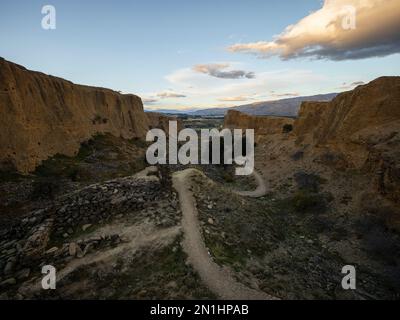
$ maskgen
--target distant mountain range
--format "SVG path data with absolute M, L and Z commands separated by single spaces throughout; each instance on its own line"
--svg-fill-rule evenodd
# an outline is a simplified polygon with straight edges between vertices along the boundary
M 200 110 L 198 109 L 188 109 L 184 110 L 172 109 L 155 109 L 153 110 L 145 109 L 145 112 L 149 112 L 167 114 L 172 114 L 176 115 L 181 114 L 183 115 L 188 114 L 193 114 L 193 112 Z
M 215 108 L 199 110 L 187 114 L 193 115 L 202 116 L 223 116 L 229 110 L 235 110 L 246 113 L 252 115 L 286 116 L 287 117 L 296 117 L 301 104 L 304 101 L 329 101 L 333 99 L 339 93 L 332 93 L 328 94 L 317 95 L 311 96 L 307 96 L 271 101 L 260 102 L 249 104 L 234 107 L 224 108 Z
M 264 115 L 275 116 L 296 117 L 301 104 L 304 101 L 330 101 L 339 93 L 331 93 L 329 94 L 324 94 L 318 95 L 297 97 L 271 101 L 260 102 L 249 104 L 232 107 L 218 108 L 182 110 L 168 109 L 150 110 L 146 110 L 146 112 L 154 112 L 168 114 L 202 116 L 224 116 L 228 110 L 235 110 L 252 115 Z

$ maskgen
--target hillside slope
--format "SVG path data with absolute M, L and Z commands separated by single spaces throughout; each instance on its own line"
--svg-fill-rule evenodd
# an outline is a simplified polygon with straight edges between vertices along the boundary
M 299 97 L 272 101 L 259 102 L 245 105 L 237 106 L 229 108 L 214 108 L 196 111 L 190 114 L 201 116 L 222 116 L 226 114 L 229 110 L 233 110 L 238 111 L 252 115 L 280 116 L 287 117 L 296 117 L 298 113 L 301 103 L 305 101 L 329 101 L 334 98 L 338 94 L 334 93 L 326 94 L 320 95 Z

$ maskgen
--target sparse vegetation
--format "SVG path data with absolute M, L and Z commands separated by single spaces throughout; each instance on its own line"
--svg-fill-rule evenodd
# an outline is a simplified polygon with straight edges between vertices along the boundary
M 66 179 L 75 182 L 87 182 L 100 181 L 116 177 L 130 175 L 143 169 L 146 165 L 144 156 L 145 152 L 145 145 L 137 139 L 130 141 L 108 135 L 96 135 L 95 137 L 81 144 L 81 148 L 75 157 L 70 157 L 63 155 L 56 155 L 44 161 L 37 168 L 34 174 L 39 177 L 49 178 Z
M 42 178 L 37 180 L 33 183 L 33 188 L 30 197 L 31 200 L 46 200 L 51 199 L 51 200 L 55 198 L 55 196 L 60 189 L 60 185 L 58 181 L 51 179 L 46 178 Z
M 322 212 L 326 210 L 326 204 L 325 200 L 323 196 L 319 194 L 312 193 L 308 191 L 302 190 L 300 190 L 292 197 L 291 202 L 295 211 L 300 212 L 305 212 L 309 211 L 318 212 Z
M 93 125 L 100 124 L 106 124 L 108 121 L 108 119 L 103 117 L 98 114 L 92 119 L 92 123 Z
M 283 127 L 283 133 L 289 133 L 289 132 L 293 131 L 293 125 L 291 124 L 285 124 Z

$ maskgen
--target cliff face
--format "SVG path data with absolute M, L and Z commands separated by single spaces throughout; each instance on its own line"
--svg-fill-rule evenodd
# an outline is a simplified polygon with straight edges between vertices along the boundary
M 400 77 L 381 77 L 366 85 L 361 86 L 352 91 L 341 94 L 330 102 L 323 103 L 307 102 L 302 104 L 299 116 L 294 125 L 294 132 L 297 138 L 297 144 L 309 144 L 318 149 L 328 150 L 332 158 L 340 159 L 340 167 L 362 169 L 375 175 L 374 184 L 382 195 L 396 202 L 400 202 Z
M 281 159 L 289 168 L 291 160 L 288 156 L 297 152 L 306 153 L 311 167 L 318 164 L 342 170 L 351 169 L 361 170 L 362 174 L 371 178 L 370 183 L 376 192 L 395 203 L 400 203 L 400 77 L 382 77 L 348 92 L 340 94 L 330 102 L 302 102 L 298 117 L 294 122 L 290 119 L 282 118 L 248 116 L 236 111 L 229 111 L 225 118 L 225 127 L 232 128 L 254 128 L 258 137 L 257 141 L 263 138 L 265 155 L 272 159 Z M 293 123 L 293 133 L 284 136 L 275 134 L 281 133 L 284 125 Z
M 358 168 L 364 165 L 374 148 L 381 145 L 397 139 L 400 129 L 400 77 L 381 77 L 366 85 L 361 86 L 352 91 L 341 94 L 330 102 L 304 102 L 301 107 L 299 116 L 294 125 L 294 132 L 298 138 L 298 142 L 310 143 L 316 146 L 327 146 L 342 153 L 347 159 L 350 165 Z
M 178 129 L 178 131 L 183 129 L 184 127 L 182 120 L 175 116 L 167 116 L 160 113 L 152 112 L 147 112 L 146 114 L 148 121 L 149 125 L 149 129 L 155 128 L 162 129 L 167 135 L 169 131 L 169 121 L 177 121 Z
M 290 118 L 277 117 L 263 116 L 253 116 L 246 114 L 233 110 L 229 110 L 226 115 L 224 119 L 224 127 L 231 129 L 255 129 L 255 135 L 258 136 L 272 134 L 282 133 L 285 125 L 293 125 L 294 120 Z
M 58 153 L 70 156 L 74 155 L 79 149 L 81 143 L 97 133 L 109 133 L 126 138 L 144 137 L 148 128 L 148 121 L 143 110 L 141 99 L 134 95 L 124 95 L 108 89 L 78 85 L 62 79 L 29 70 L 0 58 L 0 163 L 0 167 L 12 167 L 23 173 L 31 172 L 43 160 Z

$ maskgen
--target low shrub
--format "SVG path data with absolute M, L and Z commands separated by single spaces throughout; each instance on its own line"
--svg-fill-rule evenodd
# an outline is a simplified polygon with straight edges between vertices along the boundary
M 325 211 L 326 207 L 326 202 L 324 196 L 320 194 L 312 193 L 304 190 L 300 190 L 291 198 L 291 203 L 296 212 L 300 212 L 313 211 L 313 212 L 317 211 L 321 211 L 321 212 Z
M 54 199 L 56 194 L 60 188 L 58 183 L 55 181 L 51 179 L 38 179 L 40 180 L 36 180 L 33 184 L 32 189 L 30 196 L 31 200 L 43 200 Z
M 292 131 L 293 129 L 293 125 L 291 124 L 285 124 L 283 127 L 283 133 L 288 133 Z

